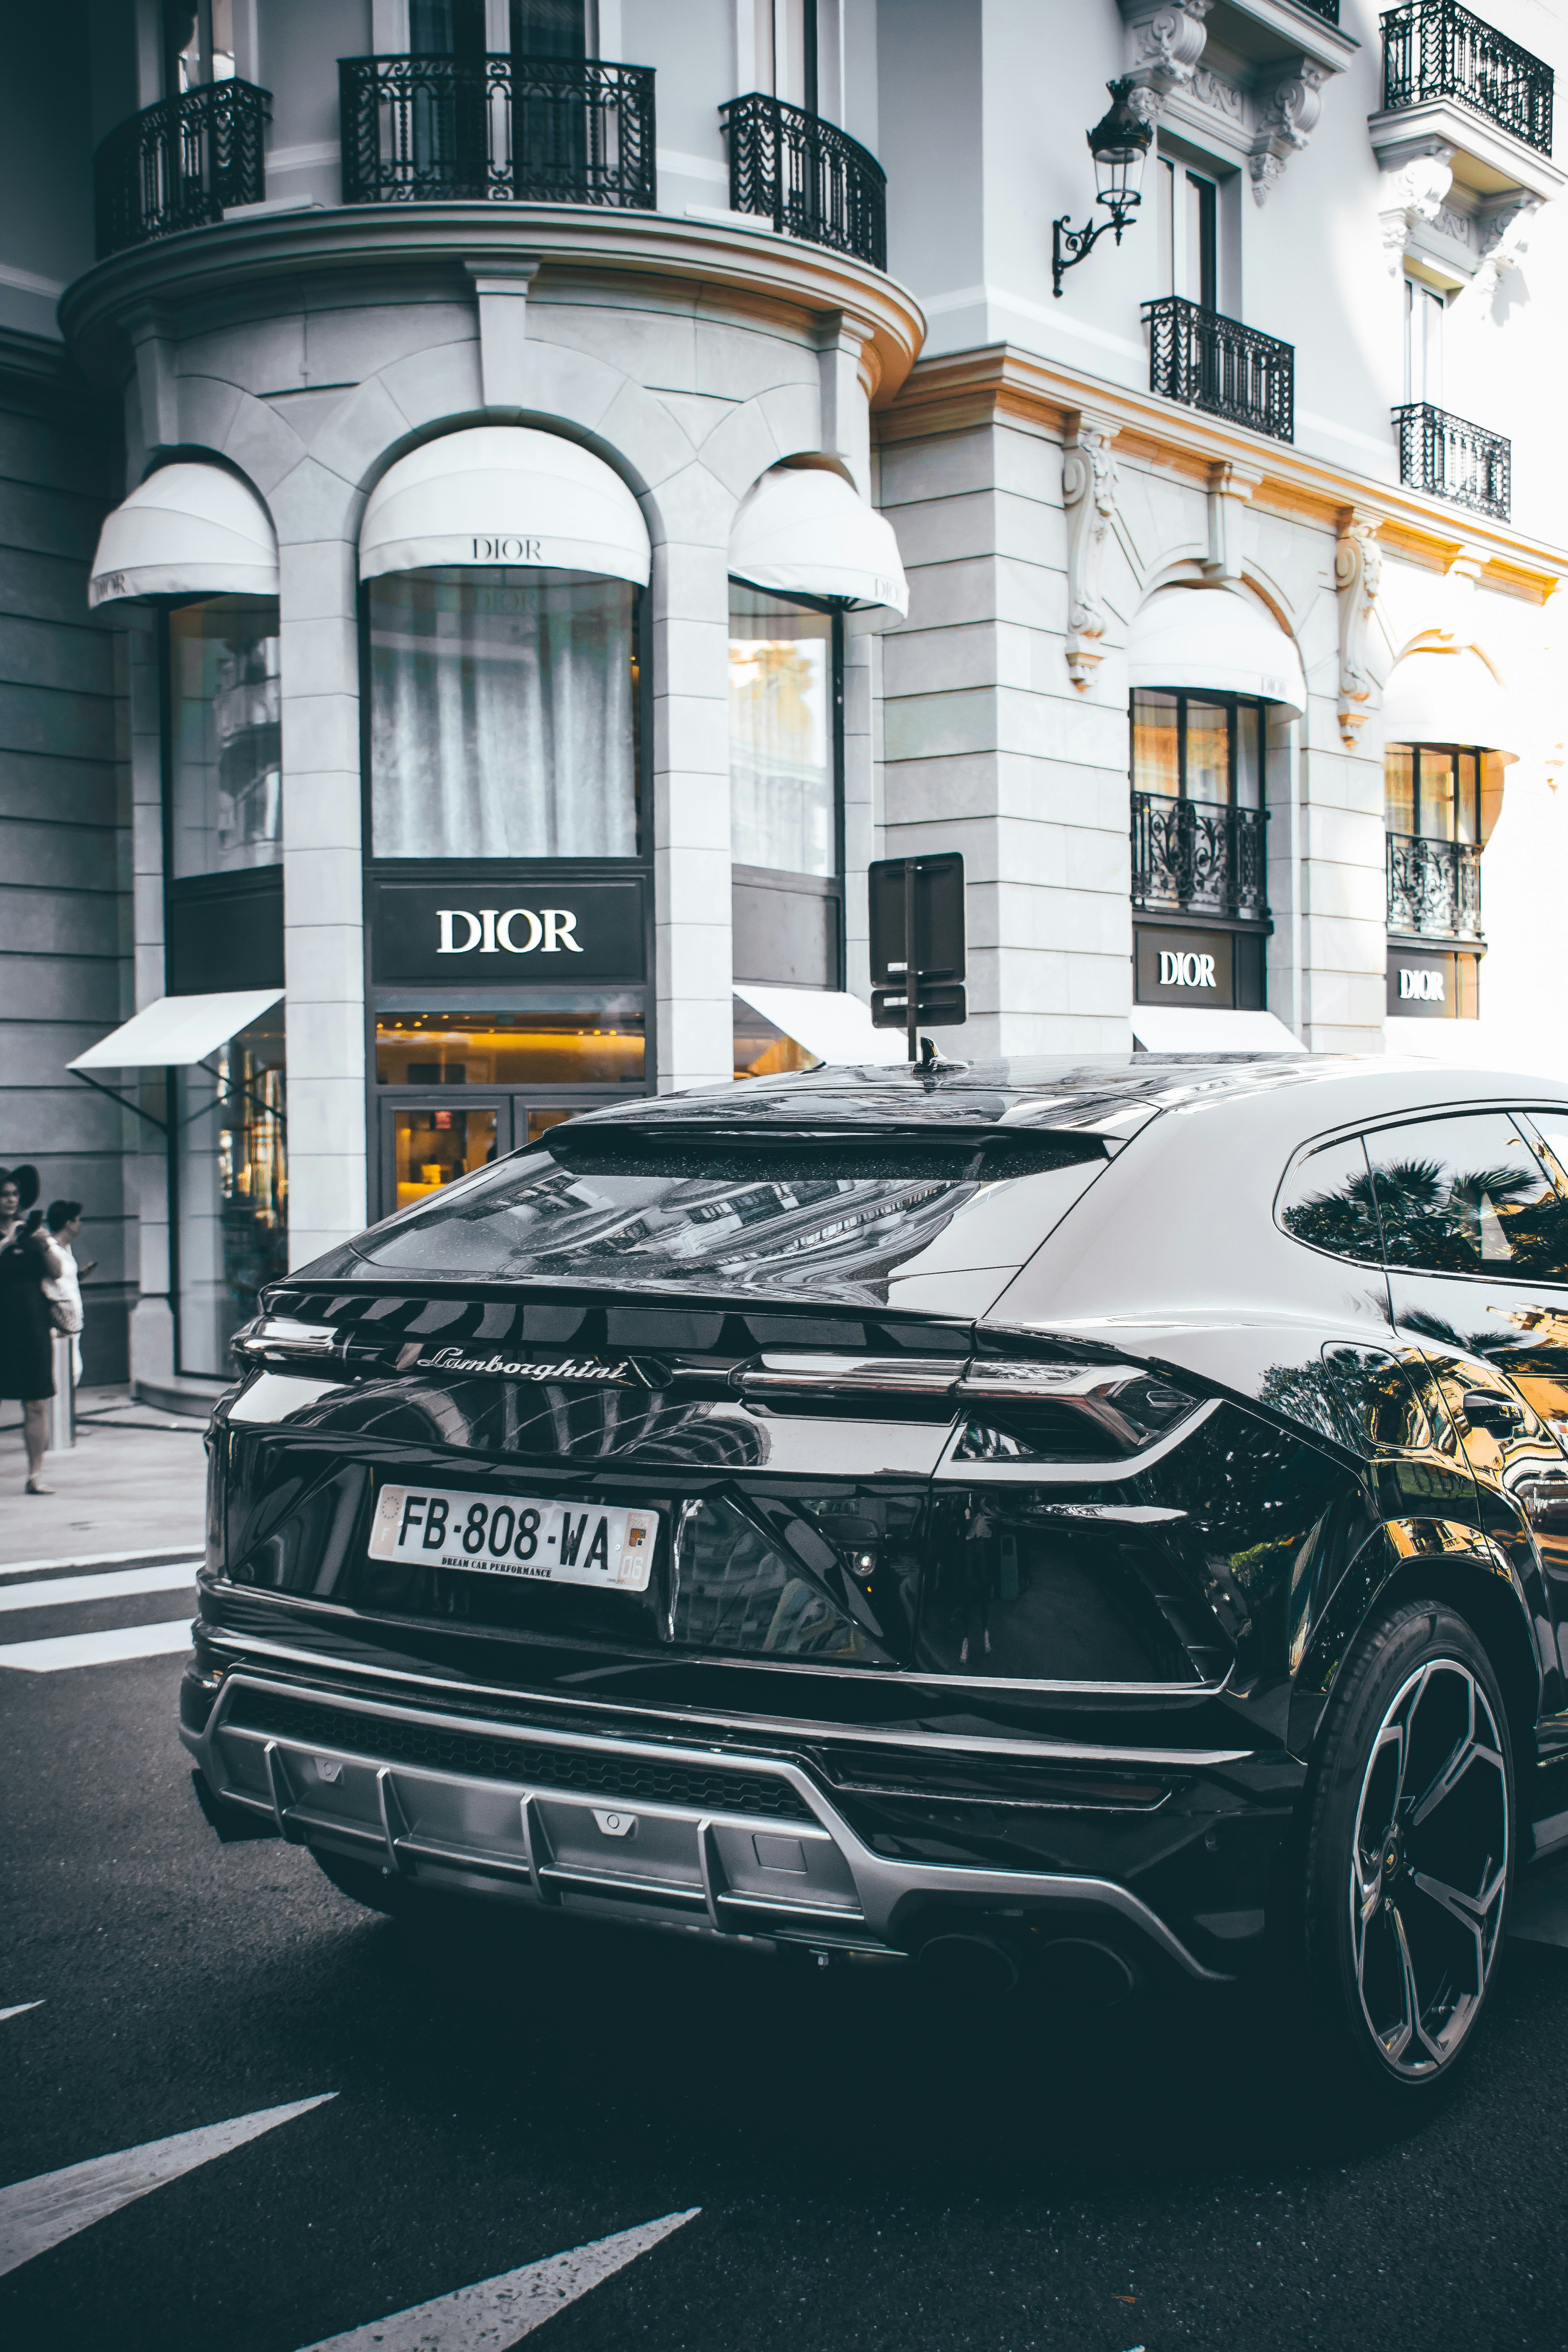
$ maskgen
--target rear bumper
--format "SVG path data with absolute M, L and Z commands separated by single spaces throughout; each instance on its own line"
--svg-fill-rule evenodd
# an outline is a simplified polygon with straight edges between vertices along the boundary
M 1113 1879 L 1072 1873 L 947 1865 L 875 1853 L 807 1772 L 784 1757 L 488 1721 L 338 1692 L 304 1693 L 298 1684 L 246 1665 L 226 1675 L 204 1728 L 181 1730 L 212 1794 L 294 1843 L 360 1859 L 432 1888 L 505 1895 L 525 1904 L 728 1937 L 782 1941 L 884 1957 L 904 1957 L 955 1914 L 1000 1914 L 1061 1933 L 1110 1931 L 1123 1946 L 1141 1944 L 1196 1980 L 1226 1983 L 1142 1898 Z

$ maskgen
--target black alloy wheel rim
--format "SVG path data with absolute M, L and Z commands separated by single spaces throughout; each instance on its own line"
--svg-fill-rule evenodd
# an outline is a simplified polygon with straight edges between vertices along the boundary
M 1384 1714 L 1363 1775 L 1353 1842 L 1349 1893 L 1352 1946 L 1363 2016 L 1384 2063 L 1401 2078 L 1430 2076 L 1452 2062 L 1476 2021 L 1500 1941 L 1511 1825 L 1507 1776 L 1494 1712 L 1474 1674 L 1458 1660 L 1440 1658 L 1411 1674 Z

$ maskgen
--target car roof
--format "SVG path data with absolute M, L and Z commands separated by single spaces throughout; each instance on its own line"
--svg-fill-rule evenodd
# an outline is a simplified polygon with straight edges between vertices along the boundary
M 1302 1133 L 1321 1133 L 1344 1121 L 1485 1100 L 1568 1104 L 1568 1084 L 1525 1076 L 1457 1069 L 1413 1056 L 1382 1055 L 1184 1055 L 1139 1052 L 1118 1055 L 1009 1058 L 886 1066 L 819 1065 L 814 1069 L 651 1097 L 584 1115 L 575 1125 L 621 1124 L 725 1130 L 831 1127 L 1066 1127 L 1130 1135 L 1162 1112 L 1299 1091 L 1304 1093 Z

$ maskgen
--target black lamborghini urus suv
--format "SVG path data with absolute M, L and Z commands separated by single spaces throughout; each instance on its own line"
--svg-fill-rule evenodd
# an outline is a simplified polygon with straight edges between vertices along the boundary
M 1428 2096 L 1471 2043 L 1500 1947 L 1513 1874 L 1568 1839 L 1568 1090 L 1371 1058 L 1178 1058 L 819 1070 L 583 1116 L 333 1251 L 268 1292 L 211 1433 L 209 1542 L 181 1719 L 203 1807 L 218 1832 L 303 1843 L 339 1888 L 384 1911 L 468 1895 L 821 1957 L 908 1957 L 1112 1996 L 1160 1970 L 1221 1984 L 1278 1949 L 1303 1974 L 1347 2063 L 1405 2100 Z

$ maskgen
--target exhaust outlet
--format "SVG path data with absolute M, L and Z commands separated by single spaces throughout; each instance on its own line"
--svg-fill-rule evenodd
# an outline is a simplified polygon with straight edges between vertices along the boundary
M 1121 1952 L 1101 1942 L 1087 1937 L 1060 1937 L 1045 1944 L 1035 1956 L 1035 1969 L 1043 1984 L 1067 2005 L 1085 2009 L 1110 2009 L 1131 1996 L 1139 1980 L 1133 1966 Z
M 1011 1992 L 1018 1984 L 1020 1972 L 1017 1958 L 1006 1945 L 989 1936 L 951 1930 L 930 1938 L 918 1949 L 919 1963 L 932 1978 L 953 1990 L 998 1996 Z

